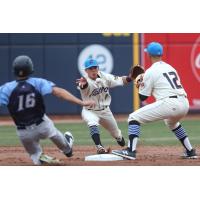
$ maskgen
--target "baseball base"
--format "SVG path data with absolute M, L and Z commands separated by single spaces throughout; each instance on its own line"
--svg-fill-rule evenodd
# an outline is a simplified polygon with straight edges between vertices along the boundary
M 111 154 L 98 154 L 94 155 L 90 155 L 85 157 L 85 161 L 117 161 L 122 160 L 124 159 L 120 156 L 115 155 Z

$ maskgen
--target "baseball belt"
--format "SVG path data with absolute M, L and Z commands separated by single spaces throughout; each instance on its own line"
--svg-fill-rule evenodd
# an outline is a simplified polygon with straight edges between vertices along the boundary
M 87 108 L 89 109 L 86 110 L 98 111 L 101 111 L 106 109 L 107 108 L 109 107 L 107 106 L 104 107 L 104 108 L 96 110 L 92 109 Z
M 40 119 L 35 122 L 31 124 L 26 126 L 27 125 L 17 125 L 17 129 L 20 130 L 25 130 L 27 126 L 36 125 L 37 126 L 43 122 L 45 120 L 42 119 Z

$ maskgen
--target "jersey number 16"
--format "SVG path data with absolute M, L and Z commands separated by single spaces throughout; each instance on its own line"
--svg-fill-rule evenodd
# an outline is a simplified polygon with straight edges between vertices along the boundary
M 25 109 L 26 108 L 30 108 L 34 107 L 36 103 L 35 98 L 35 93 L 31 93 L 26 95 L 21 95 L 18 97 L 19 99 L 18 111 L 21 111 Z
M 178 78 L 177 74 L 173 71 L 167 73 L 163 73 L 163 75 L 167 80 L 170 84 L 173 89 L 178 89 L 182 88 L 181 84 L 178 83 Z

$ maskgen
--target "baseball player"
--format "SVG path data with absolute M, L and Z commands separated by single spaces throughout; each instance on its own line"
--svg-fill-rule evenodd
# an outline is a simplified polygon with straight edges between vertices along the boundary
M 80 105 L 89 107 L 94 105 L 94 102 L 90 101 L 83 101 L 77 98 L 70 93 L 66 90 L 58 87 L 56 87 L 54 83 L 44 79 L 38 78 L 31 78 L 30 76 L 34 71 L 33 64 L 31 58 L 27 56 L 23 55 L 15 58 L 13 62 L 13 70 L 16 77 L 16 81 L 8 82 L 1 86 L 0 91 L 0 106 L 7 106 L 11 116 L 16 124 L 17 134 L 22 144 L 32 160 L 35 165 L 40 165 L 44 163 L 58 163 L 58 160 L 47 155 L 43 154 L 42 149 L 39 143 L 40 139 L 50 138 L 53 143 L 68 157 L 72 156 L 73 137 L 71 133 L 67 132 L 63 134 L 56 128 L 51 120 L 46 116 L 45 111 L 45 107 L 44 103 L 43 96 L 48 94 L 52 94 L 63 99 Z
M 152 64 L 150 68 L 146 70 L 146 71 L 143 75 L 139 75 L 139 80 L 138 84 L 139 90 L 139 96 L 142 101 L 146 100 L 149 96 L 154 95 L 156 102 L 145 106 L 130 114 L 128 120 L 129 123 L 128 130 L 129 139 L 128 144 L 128 148 L 124 150 L 114 150 L 113 153 L 132 160 L 136 159 L 136 147 L 140 133 L 140 128 L 141 124 L 143 124 L 160 120 L 164 120 L 166 125 L 175 135 L 180 141 L 185 149 L 184 158 L 197 158 L 196 153 L 191 144 L 185 130 L 179 121 L 182 118 L 186 115 L 189 109 L 189 105 L 186 92 L 181 84 L 180 79 L 176 70 L 170 65 L 162 61 L 163 49 L 162 45 L 156 42 L 151 42 L 145 50 L 148 54 Z
M 100 139 L 99 125 L 102 125 L 112 136 L 112 137 L 116 139 L 117 143 L 121 146 L 125 146 L 125 141 L 118 126 L 114 117 L 109 107 L 111 102 L 111 97 L 109 93 L 109 89 L 118 86 L 122 86 L 132 81 L 132 79 L 128 76 L 124 76 L 120 77 L 109 74 L 99 71 L 99 67 L 97 61 L 93 59 L 88 59 L 85 63 L 85 68 L 86 76 L 76 80 L 79 85 L 80 92 L 83 100 L 94 100 L 96 104 L 93 108 L 88 107 L 84 107 L 82 111 L 82 118 L 87 124 L 89 128 L 91 136 L 96 146 L 98 154 L 103 154 L 108 152 L 103 146 Z

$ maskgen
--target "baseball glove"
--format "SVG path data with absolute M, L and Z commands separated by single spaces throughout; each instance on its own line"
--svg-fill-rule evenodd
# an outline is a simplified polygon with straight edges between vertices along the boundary
M 138 77 L 138 75 L 143 74 L 145 72 L 143 67 L 140 65 L 134 65 L 136 66 L 132 66 L 130 69 L 129 74 L 129 78 L 130 76 L 133 80 L 137 79 L 135 78 Z

